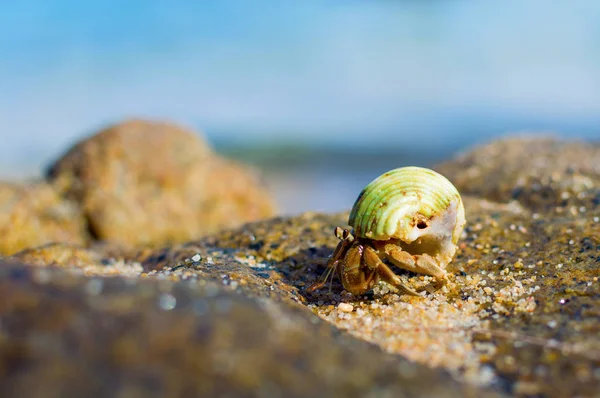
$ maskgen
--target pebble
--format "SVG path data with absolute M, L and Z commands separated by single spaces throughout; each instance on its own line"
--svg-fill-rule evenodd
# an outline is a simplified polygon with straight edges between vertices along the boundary
M 344 303 L 340 303 L 338 306 L 338 310 L 340 311 L 349 313 L 353 311 L 354 308 L 352 304 Z

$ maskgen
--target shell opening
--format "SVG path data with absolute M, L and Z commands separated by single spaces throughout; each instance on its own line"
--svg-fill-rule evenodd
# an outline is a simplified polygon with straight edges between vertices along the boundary
M 404 250 L 412 254 L 421 254 L 426 253 L 438 259 L 439 262 L 444 265 L 451 260 L 456 250 L 456 246 L 453 241 L 453 233 L 456 227 L 457 222 L 461 222 L 459 215 L 461 207 L 461 202 L 457 200 L 450 203 L 445 211 L 428 221 L 422 220 L 416 223 L 403 239 L 399 239 L 400 243 Z
M 428 239 L 433 239 L 441 242 L 448 239 L 452 240 L 453 233 L 457 223 L 460 222 L 458 215 L 460 206 L 460 201 L 456 200 L 451 202 L 447 208 L 441 213 L 427 221 L 421 219 L 410 227 L 403 229 L 401 224 L 398 225 L 397 232 L 393 237 L 403 240 L 406 243 L 410 243 L 420 238 L 428 237 Z

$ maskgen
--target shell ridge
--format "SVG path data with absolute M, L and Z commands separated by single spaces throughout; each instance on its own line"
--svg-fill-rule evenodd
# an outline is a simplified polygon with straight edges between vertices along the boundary
M 386 194 L 378 198 L 388 203 L 385 210 L 376 215 L 371 211 L 365 211 L 361 220 L 361 224 L 359 229 L 364 230 L 374 218 L 379 218 L 377 224 L 379 228 L 373 232 L 379 235 L 389 235 L 394 233 L 390 231 L 392 227 L 389 220 L 391 216 L 406 206 L 410 206 L 402 211 L 402 215 L 410 219 L 421 210 L 420 213 L 427 217 L 429 217 L 437 211 L 446 209 L 452 200 L 444 200 L 444 195 L 435 190 L 429 191 L 423 189 L 424 193 L 420 197 L 415 192 L 407 190 L 403 187 L 397 187 L 384 192 Z M 401 216 L 397 214 L 391 224 L 397 223 Z M 398 194 L 403 191 L 407 193 L 404 195 Z M 415 204 L 410 207 L 411 203 Z M 373 210 L 378 211 L 375 207 Z
M 371 181 L 362 191 L 354 205 L 349 220 L 349 224 L 353 226 L 357 235 L 360 236 L 364 236 L 368 231 L 368 226 L 372 221 L 370 216 L 377 205 L 383 202 L 379 194 L 381 188 L 389 185 L 388 181 L 394 179 L 399 169 L 395 169 L 384 174 Z M 359 220 L 355 220 L 357 216 Z

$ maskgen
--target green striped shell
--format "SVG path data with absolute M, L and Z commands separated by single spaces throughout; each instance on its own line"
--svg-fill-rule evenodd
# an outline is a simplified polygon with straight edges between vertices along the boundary
M 464 207 L 458 191 L 447 179 L 433 170 L 417 167 L 404 167 L 389 171 L 375 179 L 364 188 L 354 204 L 349 219 L 349 225 L 353 227 L 356 236 L 378 240 L 399 239 L 406 243 L 412 243 L 421 236 L 436 237 L 442 245 L 451 244 L 455 245 L 461 233 L 465 223 Z

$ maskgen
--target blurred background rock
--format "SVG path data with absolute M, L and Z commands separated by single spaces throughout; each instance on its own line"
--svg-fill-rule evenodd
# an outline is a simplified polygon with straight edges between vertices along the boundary
M 383 170 L 409 164 L 430 165 L 448 158 L 458 151 L 514 131 L 556 131 L 559 136 L 599 140 L 600 128 L 600 3 L 592 1 L 559 4 L 541 1 L 492 3 L 395 1 L 178 1 L 138 0 L 126 1 L 24 0 L 0 5 L 0 92 L 0 176 L 13 179 L 38 175 L 75 142 L 111 124 L 133 117 L 167 120 L 181 123 L 203 134 L 218 152 L 262 168 L 282 213 L 291 214 L 306 210 L 335 211 L 349 208 L 360 189 Z

